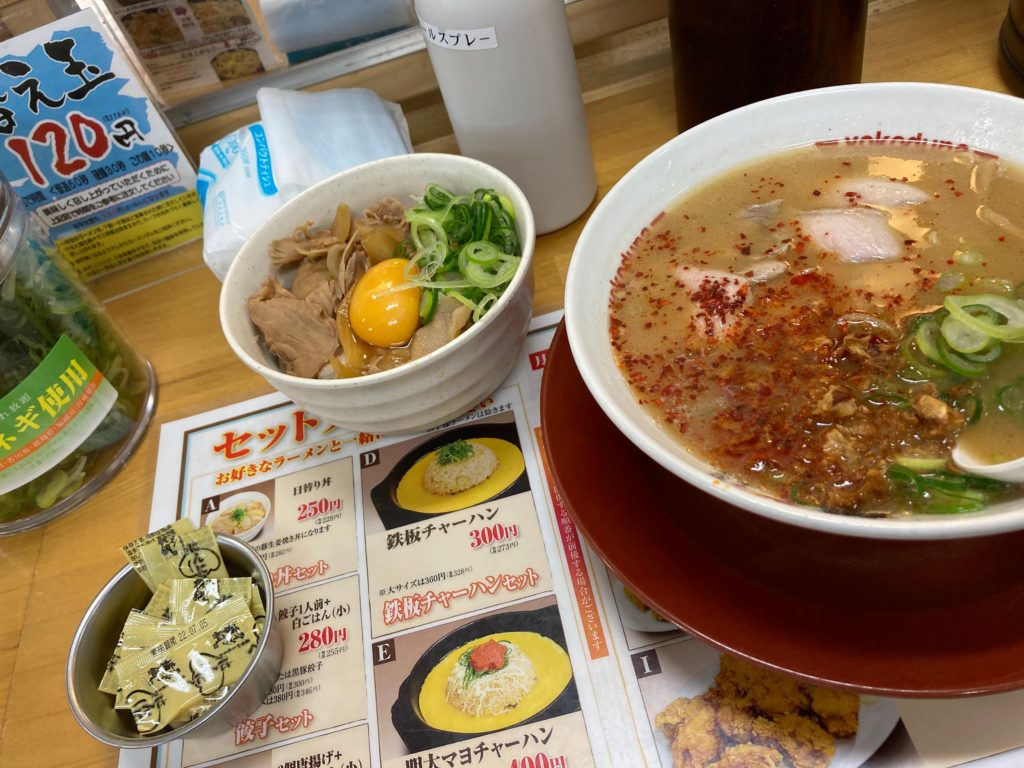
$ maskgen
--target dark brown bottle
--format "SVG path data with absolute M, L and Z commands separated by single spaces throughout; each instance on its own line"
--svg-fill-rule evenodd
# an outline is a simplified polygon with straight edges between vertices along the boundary
M 999 32 L 1000 49 L 1006 62 L 1010 65 L 1011 71 L 1016 79 L 1013 84 L 1020 90 L 1020 86 L 1024 78 L 1024 0 L 1010 0 L 1006 17 Z
M 677 120 L 680 131 L 736 107 L 786 93 L 827 86 L 860 82 L 861 75 L 868 0 L 670 0 L 669 22 L 673 61 Z

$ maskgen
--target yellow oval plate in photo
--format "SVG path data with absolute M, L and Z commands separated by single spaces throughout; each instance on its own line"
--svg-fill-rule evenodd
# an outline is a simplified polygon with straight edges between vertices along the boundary
M 478 485 L 458 493 L 445 495 L 432 493 L 424 488 L 423 479 L 428 467 L 439 451 L 432 451 L 417 460 L 403 476 L 397 486 L 396 497 L 399 504 L 410 511 L 428 514 L 439 514 L 455 511 L 479 504 L 499 494 L 515 482 L 525 469 L 525 462 L 519 447 L 503 439 L 482 437 L 469 440 L 491 448 L 498 460 L 498 466 L 488 478 Z
M 435 729 L 458 733 L 481 733 L 510 727 L 527 719 L 542 711 L 560 695 L 572 678 L 572 669 L 567 653 L 557 642 L 539 633 L 514 631 L 491 634 L 471 641 L 450 652 L 427 674 L 419 693 L 419 708 L 424 722 Z M 530 659 L 537 676 L 535 685 L 516 706 L 501 714 L 473 716 L 453 706 L 446 700 L 446 684 L 459 658 L 464 652 L 491 640 L 512 642 Z

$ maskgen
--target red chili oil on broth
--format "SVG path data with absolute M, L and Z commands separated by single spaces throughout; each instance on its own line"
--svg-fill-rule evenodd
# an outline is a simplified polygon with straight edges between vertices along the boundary
M 1012 293 L 1024 280 L 1024 220 L 1003 222 L 1024 208 L 1024 176 L 993 158 L 918 147 L 885 150 L 893 154 L 850 153 L 835 147 L 804 147 L 722 176 L 691 192 L 647 226 L 622 258 L 610 299 L 610 332 L 617 360 L 637 398 L 685 448 L 719 468 L 771 494 L 847 514 L 896 515 L 914 511 L 950 511 L 948 503 L 925 509 L 938 495 L 906 496 L 893 466 L 911 467 L 916 472 L 957 472 L 947 457 L 958 439 L 984 445 L 994 429 L 1011 452 L 1024 456 L 1024 414 L 1009 414 L 997 407 L 974 409 L 1024 374 L 1024 345 L 1001 344 L 1002 356 L 972 376 L 917 357 L 916 330 L 932 317 L 941 326 L 947 294 Z M 994 487 L 985 491 L 998 498 L 1017 489 Z M 979 206 L 996 215 L 978 215 Z

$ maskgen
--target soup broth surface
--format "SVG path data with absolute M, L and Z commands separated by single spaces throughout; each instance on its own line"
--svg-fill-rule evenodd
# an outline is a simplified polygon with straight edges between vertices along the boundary
M 1024 455 L 1024 343 L 980 337 L 988 345 L 965 355 L 936 338 L 946 332 L 961 346 L 963 338 L 943 329 L 947 296 L 977 296 L 980 303 L 1008 300 L 1024 311 L 1017 292 L 1024 275 L 1024 174 L 996 158 L 968 151 L 912 146 L 880 150 L 831 145 L 799 148 L 724 175 L 687 194 L 648 225 L 622 258 L 610 300 L 610 332 L 618 363 L 638 399 L 687 450 L 770 495 L 842 513 L 877 516 L 971 511 L 1021 492 L 1019 487 L 964 476 L 948 457 L 956 442 L 986 463 Z M 995 323 L 1004 337 L 1016 332 L 1015 320 L 988 309 L 980 321 Z M 967 301 L 972 318 L 984 312 Z

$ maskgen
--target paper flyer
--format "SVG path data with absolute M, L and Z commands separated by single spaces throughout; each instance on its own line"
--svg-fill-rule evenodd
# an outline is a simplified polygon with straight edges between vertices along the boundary
M 94 12 L 86 10 L 0 43 L 0 145 L 0 172 L 9 180 L 19 198 L 47 230 L 64 257 L 85 280 L 192 240 L 202 235 L 201 209 L 195 191 L 195 172 L 166 123 L 144 91 L 118 47 L 110 41 Z
M 122 751 L 121 766 L 159 765 L 165 768 L 293 768 L 315 766 L 403 768 L 579 768 L 628 766 L 721 768 L 737 764 L 848 768 L 922 768 L 933 763 L 916 751 L 893 699 L 815 688 L 731 658 L 654 614 L 616 579 L 582 541 L 544 465 L 539 390 L 558 314 L 536 319 L 519 362 L 503 386 L 464 416 L 418 436 L 388 437 L 347 432 L 321 422 L 280 395 L 271 395 L 162 426 L 151 530 L 184 516 L 201 525 L 223 525 L 223 510 L 257 498 L 267 514 L 238 533 L 263 555 L 274 580 L 276 624 L 286 647 L 280 678 L 260 709 L 219 736 L 175 742 L 153 754 Z M 487 444 L 497 462 L 485 478 L 462 490 L 440 494 L 435 459 L 465 443 Z M 1024 752 L 1012 750 L 983 761 L 987 768 L 1015 765 Z M 509 670 L 493 690 L 472 686 L 495 670 Z

